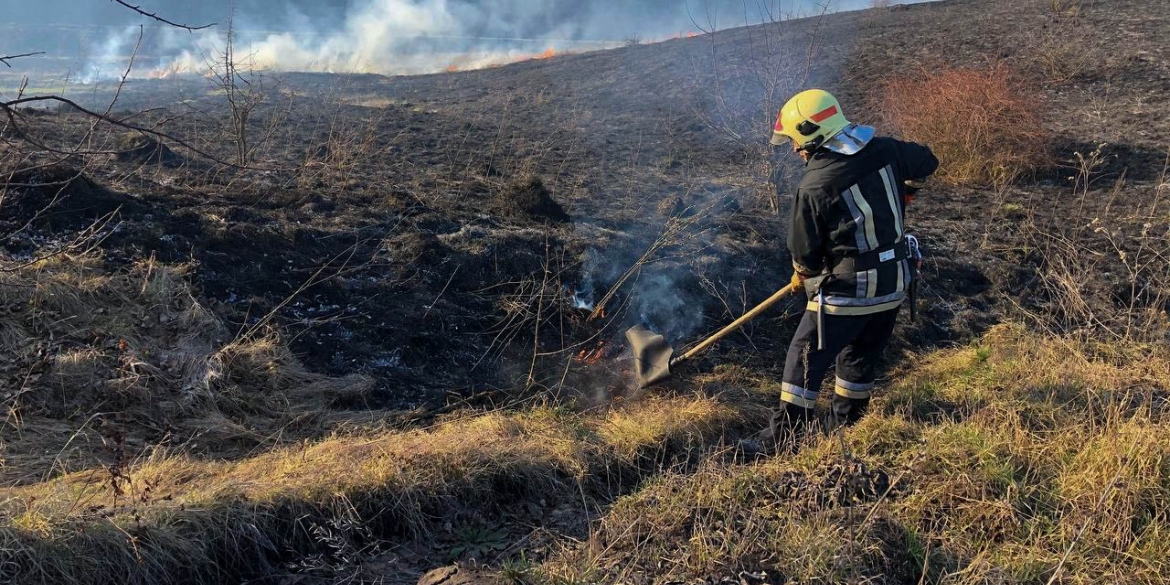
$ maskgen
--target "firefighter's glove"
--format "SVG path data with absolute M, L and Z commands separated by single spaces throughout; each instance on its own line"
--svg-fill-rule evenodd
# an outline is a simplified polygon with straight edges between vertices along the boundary
M 810 277 L 807 275 L 803 274 L 798 270 L 794 270 L 791 280 L 791 285 L 794 290 L 802 290 L 804 286 L 804 282 Z
M 906 194 L 912 197 L 916 195 L 918 191 L 926 186 L 926 179 L 909 179 L 904 181 L 905 189 Z

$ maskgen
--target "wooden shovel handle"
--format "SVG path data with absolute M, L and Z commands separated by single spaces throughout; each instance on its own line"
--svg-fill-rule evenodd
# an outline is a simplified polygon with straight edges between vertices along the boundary
M 717 333 L 704 340 L 698 345 L 673 361 L 675 363 L 688 360 L 709 348 L 723 338 L 739 329 L 745 324 L 781 300 L 795 292 L 796 287 L 789 284 L 733 322 Z

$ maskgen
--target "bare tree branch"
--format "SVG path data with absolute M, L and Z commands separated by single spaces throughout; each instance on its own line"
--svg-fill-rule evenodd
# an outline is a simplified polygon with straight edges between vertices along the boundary
M 13 66 L 9 62 L 9 60 L 39 55 L 45 54 L 44 50 L 38 52 L 34 52 L 22 54 L 6 56 L 0 57 L 0 63 L 2 63 L 10 68 Z
M 245 167 L 221 159 L 200 149 L 185 141 L 172 135 L 125 122 L 84 108 L 72 100 L 54 95 L 24 97 L 0 103 L 0 111 L 4 112 L 12 123 L 12 129 L 20 135 L 22 139 L 29 140 L 28 136 L 23 134 L 15 122 L 15 116 L 18 112 L 17 106 L 30 103 L 43 102 L 56 102 L 70 106 L 76 111 L 115 126 L 168 140 L 191 151 L 204 158 L 223 165 L 241 169 Z
M 195 31 L 209 28 L 217 24 L 213 23 L 199 26 L 194 26 L 182 24 L 170 21 L 155 14 L 147 12 L 139 6 L 133 5 L 123 0 L 110 0 L 116 3 L 147 17 L 171 26 L 184 29 L 190 31 Z

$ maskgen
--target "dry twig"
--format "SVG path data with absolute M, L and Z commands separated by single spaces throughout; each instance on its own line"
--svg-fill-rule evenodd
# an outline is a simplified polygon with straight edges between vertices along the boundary
M 215 26 L 217 23 L 211 23 L 204 25 L 195 26 L 178 23 L 168 20 L 160 16 L 156 13 L 147 12 L 139 6 L 130 4 L 122 0 L 112 0 L 112 1 L 144 16 L 173 27 L 184 29 L 190 31 L 194 31 L 206 29 Z
M 0 57 L 0 63 L 2 63 L 11 69 L 13 67 L 9 61 L 15 59 L 45 54 L 45 51 L 40 51 L 34 52 Z

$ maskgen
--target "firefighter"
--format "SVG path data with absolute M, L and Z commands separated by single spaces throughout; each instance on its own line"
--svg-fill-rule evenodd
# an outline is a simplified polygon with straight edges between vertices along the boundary
M 791 145 L 807 165 L 793 202 L 787 244 L 793 263 L 792 284 L 804 289 L 809 302 L 787 353 L 782 386 L 782 409 L 775 414 L 769 434 L 776 440 L 778 429 L 799 430 L 812 418 L 823 380 L 835 360 L 837 366 L 828 427 L 855 423 L 869 406 L 879 360 L 892 335 L 899 311 L 917 274 L 917 243 L 905 230 L 905 209 L 913 195 L 940 164 L 928 147 L 887 137 L 876 137 L 874 128 L 848 122 L 838 101 L 827 91 L 815 89 L 798 93 L 782 107 L 770 144 L 777 146 Z

